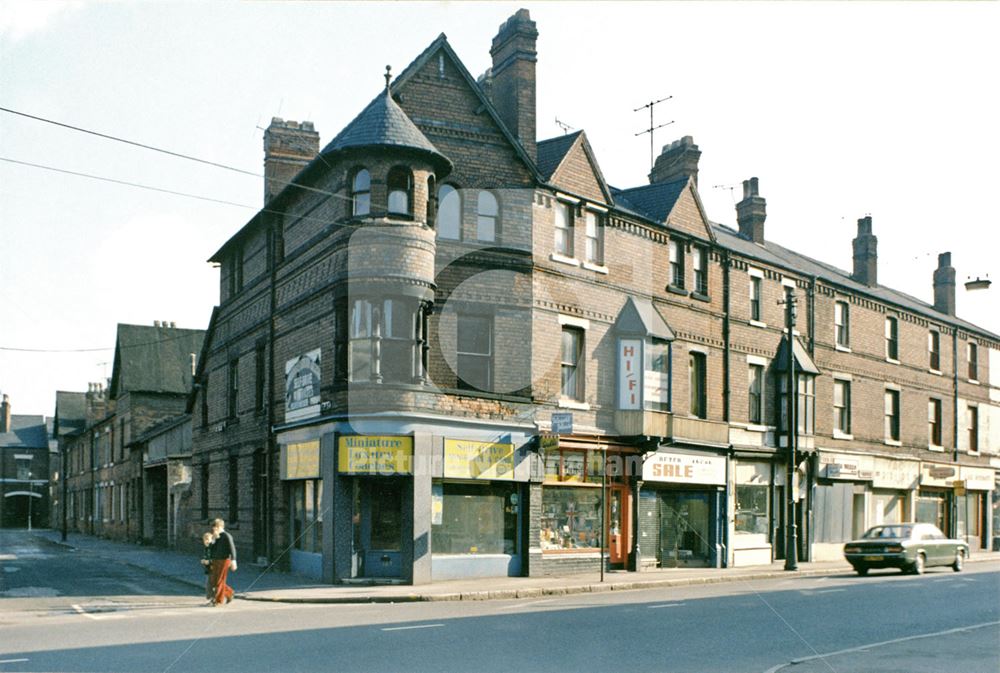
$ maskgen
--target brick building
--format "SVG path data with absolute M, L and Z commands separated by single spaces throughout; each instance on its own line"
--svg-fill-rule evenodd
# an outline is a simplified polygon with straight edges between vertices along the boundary
M 623 189 L 608 186 L 584 131 L 538 142 L 535 133 L 535 24 L 522 9 L 501 26 L 492 44 L 493 67 L 476 80 L 441 35 L 394 79 L 322 150 L 313 124 L 274 119 L 265 134 L 265 206 L 211 258 L 221 266 L 220 300 L 206 334 L 190 405 L 193 452 L 186 543 L 213 517 L 225 518 L 244 557 L 280 562 L 328 582 L 544 574 L 597 568 L 768 563 L 783 556 L 784 506 L 788 489 L 785 374 L 794 361 L 800 555 L 821 559 L 856 531 L 877 521 L 932 520 L 978 546 L 990 544 L 997 442 L 1000 338 L 954 316 L 954 271 L 943 254 L 932 306 L 877 284 L 877 244 L 870 217 L 860 220 L 852 272 L 841 271 L 765 240 L 766 204 L 755 177 L 745 182 L 735 229 L 710 221 L 700 201 L 697 180 L 700 151 L 689 136 L 663 148 L 644 186 Z M 779 299 L 795 299 L 799 316 L 789 342 Z M 553 415 L 572 413 L 572 429 L 554 433 Z
M 172 323 L 158 321 L 152 326 L 118 324 L 112 376 L 106 389 L 103 384 L 91 383 L 87 393 L 58 393 L 57 398 L 57 418 L 64 409 L 72 424 L 70 431 L 57 433 L 61 454 L 66 459 L 67 529 L 121 540 L 166 542 L 165 532 L 152 524 L 152 512 L 147 519 L 147 507 L 164 513 L 169 498 L 155 465 L 145 465 L 141 438 L 156 425 L 184 414 L 191 390 L 197 356 L 201 349 L 205 331 L 178 328 Z M 81 394 L 83 398 L 82 412 L 78 399 Z M 147 502 L 147 495 L 156 500 Z
M 48 526 L 50 513 L 49 480 L 50 459 L 49 455 L 48 426 L 45 417 L 40 415 L 13 415 L 10 397 L 5 393 L 0 404 L 0 528 L 35 528 Z

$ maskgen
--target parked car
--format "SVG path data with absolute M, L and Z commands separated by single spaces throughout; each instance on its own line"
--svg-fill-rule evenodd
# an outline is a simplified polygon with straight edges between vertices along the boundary
M 969 553 L 969 547 L 964 541 L 947 538 L 935 525 L 923 523 L 903 523 L 874 526 L 864 533 L 861 539 L 848 542 L 844 547 L 844 556 L 859 575 L 866 575 L 870 568 L 898 568 L 904 572 L 922 574 L 925 568 L 931 566 L 950 566 L 956 572 L 960 572 Z

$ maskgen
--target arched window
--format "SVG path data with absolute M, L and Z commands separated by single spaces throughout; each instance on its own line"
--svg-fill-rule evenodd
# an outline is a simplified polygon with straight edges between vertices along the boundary
M 396 166 L 389 171 L 387 182 L 388 192 L 388 212 L 392 214 L 411 215 L 413 184 L 412 172 L 406 167 Z
M 427 195 L 425 219 L 426 224 L 431 227 L 435 226 L 436 208 L 435 179 L 433 175 L 432 175 L 427 178 Z
M 356 170 L 353 176 L 351 184 L 352 210 L 352 215 L 357 216 L 366 215 L 370 213 L 371 199 L 370 191 L 371 185 L 371 180 L 369 172 L 364 167 Z
M 492 242 L 496 240 L 497 228 L 499 216 L 499 208 L 497 199 L 495 195 L 488 191 L 480 191 L 478 197 L 477 241 Z
M 442 184 L 438 192 L 438 233 L 441 238 L 457 240 L 461 238 L 461 197 L 458 191 L 452 185 Z

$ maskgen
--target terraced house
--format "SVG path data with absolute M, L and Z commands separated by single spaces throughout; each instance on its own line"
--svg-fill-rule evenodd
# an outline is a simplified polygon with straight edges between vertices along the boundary
M 628 568 L 768 563 L 784 556 L 785 507 L 790 494 L 798 500 L 799 555 L 819 559 L 869 523 L 915 519 L 937 522 L 978 546 L 991 545 L 1000 415 L 1000 338 L 954 316 L 954 269 L 942 254 L 933 306 L 877 284 L 877 241 L 871 217 L 859 220 L 852 271 L 842 271 L 779 246 L 765 238 L 766 205 L 756 178 L 746 180 L 734 228 L 711 222 L 698 196 L 699 149 L 689 136 L 665 146 L 644 186 L 616 189 L 607 183 L 585 132 L 536 140 L 536 26 L 525 9 L 499 27 L 488 72 L 473 78 L 442 34 L 394 78 L 388 71 L 370 103 L 323 148 L 311 123 L 274 119 L 265 134 L 265 206 L 210 258 L 221 266 L 220 301 L 205 337 L 189 407 L 193 434 L 187 541 L 213 516 L 226 519 L 245 557 L 280 563 L 328 582 L 404 581 L 596 571 L 600 564 Z M 789 339 L 782 299 L 797 304 L 795 330 Z M 788 470 L 788 444 L 793 435 L 799 457 Z M 795 371 L 789 406 L 788 363 Z

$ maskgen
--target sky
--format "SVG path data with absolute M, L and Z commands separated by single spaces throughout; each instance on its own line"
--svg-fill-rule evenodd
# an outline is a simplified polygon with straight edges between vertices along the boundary
M 1000 3 L 749 3 L 458 2 L 394 3 L 0 2 L 0 106 L 256 173 L 263 171 L 262 129 L 274 117 L 315 122 L 323 146 L 382 89 L 385 64 L 398 73 L 443 31 L 473 76 L 490 66 L 489 46 L 500 24 L 521 6 L 529 9 L 539 31 L 537 73 L 538 138 L 563 134 L 555 119 L 586 131 L 607 182 L 621 189 L 646 184 L 649 162 L 648 113 L 633 110 L 652 100 L 671 97 L 655 108 L 657 147 L 689 134 L 701 148 L 699 189 L 710 220 L 734 226 L 742 181 L 755 175 L 767 204 L 766 239 L 849 271 L 857 220 L 870 213 L 878 240 L 879 282 L 931 303 L 936 254 L 950 250 L 957 273 L 957 315 L 1000 334 L 999 287 L 970 293 L 961 285 L 971 276 L 1000 280 L 996 258 L 1000 139 L 998 88 Z M 56 390 L 86 391 L 88 383 L 110 378 L 116 323 L 176 322 L 179 327 L 205 329 L 219 295 L 218 271 L 205 261 L 263 205 L 263 179 L 144 150 L 0 111 L 0 391 L 10 395 L 14 414 L 53 414 Z M 223 204 L 10 163 L 10 159 L 229 202 Z

